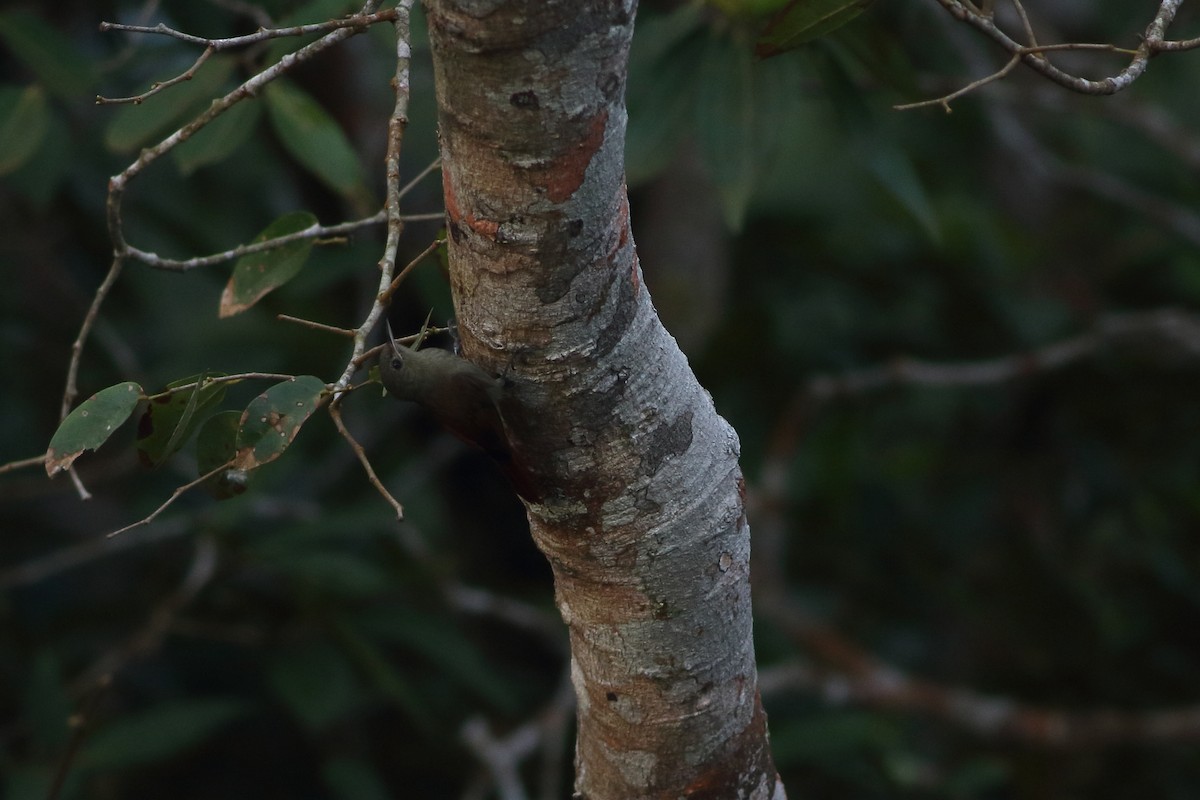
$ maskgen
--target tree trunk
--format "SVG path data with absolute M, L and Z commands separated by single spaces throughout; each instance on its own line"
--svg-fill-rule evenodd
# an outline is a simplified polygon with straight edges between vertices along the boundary
M 749 538 L 736 434 L 715 410 L 678 347 L 660 323 L 642 279 L 631 234 L 623 171 L 624 93 L 635 0 L 428 0 L 427 5 L 438 98 L 452 288 L 464 354 L 509 381 L 502 408 L 514 457 L 509 471 L 524 498 L 532 534 L 554 569 L 557 604 L 570 632 L 573 682 L 579 699 L 575 796 L 592 800 L 670 797 L 783 799 L 785 794 L 770 755 L 754 660 L 749 579 Z

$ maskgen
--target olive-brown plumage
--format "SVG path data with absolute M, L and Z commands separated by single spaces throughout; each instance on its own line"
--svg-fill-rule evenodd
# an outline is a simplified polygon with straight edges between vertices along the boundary
M 502 379 L 491 376 L 475 364 L 448 351 L 435 348 L 419 350 L 402 346 L 392 340 L 391 347 L 384 350 L 379 359 L 380 378 L 388 392 L 399 399 L 416 402 L 427 410 L 445 427 L 466 442 L 477 447 L 502 464 L 509 460 L 510 456 L 499 406 L 503 384 Z

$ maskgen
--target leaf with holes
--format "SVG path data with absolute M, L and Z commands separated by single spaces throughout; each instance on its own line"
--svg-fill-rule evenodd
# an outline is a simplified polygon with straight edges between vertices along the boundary
M 233 469 L 251 470 L 278 458 L 294 439 L 303 424 L 319 406 L 326 387 L 324 382 L 313 376 L 300 376 L 273 386 L 253 400 L 242 415 L 236 439 L 236 452 Z
M 313 246 L 313 238 L 303 238 L 268 250 L 243 256 L 237 262 L 220 299 L 219 316 L 223 318 L 245 311 L 267 294 L 295 277 L 308 258 Z M 255 238 L 253 243 L 258 243 L 301 231 L 317 223 L 316 217 L 307 211 L 295 211 L 275 220 Z
M 139 419 L 136 440 L 136 447 L 140 462 L 146 467 L 158 467 L 182 447 L 203 417 L 204 412 L 218 405 L 224 397 L 226 384 L 206 382 L 216 374 L 205 374 L 175 381 L 167 385 L 168 389 L 195 384 L 192 388 L 172 393 L 168 396 L 151 398 Z
M 770 19 L 756 44 L 756 54 L 764 59 L 791 50 L 834 31 L 852 20 L 864 11 L 873 0 L 794 0 Z
M 132 413 L 142 393 L 140 385 L 132 381 L 108 387 L 95 394 L 71 412 L 58 427 L 50 442 L 44 467 L 48 475 L 53 476 L 69 468 L 75 459 L 86 450 L 94 450 L 104 443 L 109 437 Z

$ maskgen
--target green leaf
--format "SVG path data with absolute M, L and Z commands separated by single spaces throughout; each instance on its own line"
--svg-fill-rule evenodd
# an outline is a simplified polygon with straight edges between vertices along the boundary
M 385 593 L 393 584 L 393 575 L 376 559 L 366 558 L 361 555 L 324 549 L 282 553 L 271 558 L 272 566 L 285 574 L 308 593 L 314 593 L 324 597 L 337 597 L 353 599 L 365 599 Z
M 27 198 L 32 206 L 40 211 L 44 210 L 75 166 L 79 154 L 72 141 L 67 124 L 51 105 L 47 113 L 47 124 L 38 146 L 32 155 L 10 174 L 5 176 L 5 185 Z
M 736 231 L 741 227 L 755 183 L 756 150 L 759 144 L 755 135 L 755 109 L 756 97 L 752 54 L 746 48 L 727 38 L 715 38 L 710 41 L 698 70 L 697 83 L 701 87 L 695 125 L 696 139 L 700 155 L 717 189 L 727 226 Z
M 195 383 L 199 385 L 187 390 L 173 393 L 166 397 L 152 398 L 139 419 L 136 440 L 136 447 L 141 464 L 148 467 L 158 467 L 170 456 L 181 449 L 202 418 L 203 413 L 219 404 L 225 393 L 226 385 L 222 383 L 206 383 L 206 379 L 217 375 L 204 374 L 175 381 L 167 385 L 168 389 Z
M 765 58 L 791 50 L 833 31 L 851 21 L 860 14 L 871 4 L 872 0 L 794 0 L 770 19 L 755 45 L 758 56 Z
M 941 239 L 941 231 L 933 204 L 909 156 L 899 148 L 884 142 L 874 141 L 865 144 L 868 153 L 867 162 L 871 172 L 879 182 L 921 226 L 933 242 L 938 243 Z
M 665 17 L 654 17 L 644 24 L 640 22 L 631 50 L 627 99 L 629 119 L 626 141 L 626 167 L 630 183 L 635 184 L 653 177 L 678 157 L 680 146 L 692 129 L 692 109 L 697 95 L 696 78 L 697 68 L 705 52 L 705 39 L 701 34 L 704 20 L 696 6 L 688 5 Z
M 0 779 L 0 796 L 17 799 L 50 797 L 51 789 L 54 785 L 57 766 L 50 763 L 10 762 L 6 764 L 5 773 Z M 64 797 L 75 797 L 82 796 L 77 793 L 79 778 L 77 772 L 73 771 L 60 794 Z
M 310 95 L 283 80 L 269 84 L 264 93 L 271 122 L 285 149 L 311 173 L 333 190 L 347 196 L 354 196 L 365 191 L 362 167 L 355 152 L 338 124 Z
M 214 56 L 196 72 L 192 79 L 170 87 L 138 104 L 122 105 L 113 117 L 105 133 L 105 145 L 114 152 L 123 153 L 159 140 L 172 130 L 207 108 L 213 99 L 218 96 L 233 73 L 235 66 L 234 58 L 227 56 Z
M 380 615 L 364 615 L 356 620 L 358 627 L 373 638 L 399 643 L 419 653 L 466 688 L 504 713 L 516 713 L 515 700 L 510 690 L 480 653 L 478 646 L 447 620 L 431 616 L 408 615 L 400 616 L 390 614 L 385 618 Z
M 21 91 L 6 86 L 0 92 L 0 175 L 7 175 L 26 163 L 37 151 L 41 144 L 50 120 L 50 113 L 43 88 L 39 85 L 32 85 Z
M 234 105 L 174 149 L 173 156 L 181 173 L 187 175 L 202 167 L 222 161 L 250 138 L 258 124 L 261 114 L 261 103 L 244 101 Z
M 220 300 L 219 316 L 225 318 L 246 310 L 271 291 L 287 282 L 297 274 L 310 254 L 314 243 L 312 238 L 303 238 L 278 247 L 244 256 L 238 259 Z M 296 211 L 276 219 L 254 239 L 252 243 L 258 243 L 303 230 L 318 223 L 316 217 L 307 211 Z
M 161 760 L 178 754 L 203 742 L 229 723 L 247 712 L 247 704 L 237 699 L 202 699 L 179 701 L 116 719 L 93 733 L 77 760 L 81 768 L 112 769 Z
M 39 16 L 27 10 L 13 10 L 0 13 L 0 37 L 7 45 L 10 52 L 36 75 L 37 79 L 52 93 L 63 99 L 76 100 L 88 92 L 94 81 L 93 67 L 75 44 Z
M 35 750 L 42 752 L 54 752 L 67 744 L 71 734 L 70 719 L 73 708 L 73 702 L 62 680 L 61 665 L 55 653 L 48 649 L 41 649 L 35 653 L 29 664 L 29 674 L 25 687 L 23 701 L 26 711 L 25 720 L 29 727 Z
M 75 459 L 86 450 L 94 450 L 104 443 L 109 437 L 132 413 L 142 393 L 141 387 L 135 382 L 126 382 L 106 388 L 95 394 L 71 412 L 63 421 L 53 436 L 49 445 L 45 466 L 48 475 L 53 476 L 69 468 Z
M 371 681 L 377 689 L 407 712 L 418 727 L 427 730 L 431 725 L 427 704 L 418 690 L 395 668 L 393 659 L 389 658 L 371 641 L 354 630 L 350 625 L 334 620 L 333 631 L 345 649 L 346 654 Z
M 303 424 L 317 408 L 325 392 L 325 383 L 315 376 L 299 376 L 288 381 L 277 384 L 253 400 L 242 415 L 236 440 L 236 457 L 233 465 L 235 469 L 250 470 L 279 458 L 294 439 Z
M 196 447 L 198 474 L 204 475 L 231 461 L 236 454 L 236 438 L 240 425 L 241 411 L 225 411 L 213 415 L 202 425 L 198 434 Z M 205 486 L 216 499 L 227 499 L 241 494 L 246 490 L 247 476 L 245 471 L 230 467 L 206 480 Z
M 364 696 L 354 668 L 343 653 L 327 643 L 308 643 L 305 647 L 290 647 L 273 658 L 267 675 L 269 686 L 307 730 L 316 733 L 352 712 Z

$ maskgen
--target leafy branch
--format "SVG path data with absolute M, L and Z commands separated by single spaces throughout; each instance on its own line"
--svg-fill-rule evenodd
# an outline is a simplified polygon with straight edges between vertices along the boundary
M 196 37 L 163 25 L 149 26 L 104 23 L 102 30 L 166 36 L 206 48 L 187 70 L 129 98 L 97 98 L 97 103 L 141 103 L 191 78 L 218 51 L 244 47 L 275 38 L 315 34 L 320 36 L 251 76 L 171 134 L 146 149 L 110 181 L 105 215 L 112 248 L 110 268 L 94 295 L 71 350 L 60 413 L 60 426 L 45 454 L 0 467 L 4 471 L 42 463 L 50 475 L 68 470 L 82 498 L 89 496 L 73 467 L 82 452 L 98 447 L 141 405 L 145 407 L 139 427 L 139 456 L 147 465 L 157 466 L 185 443 L 206 413 L 220 401 L 225 386 L 248 379 L 279 380 L 241 412 L 225 412 L 208 419 L 199 435 L 201 477 L 180 486 L 151 514 L 110 534 L 114 535 L 151 523 L 189 489 L 206 484 L 221 497 L 241 493 L 249 471 L 279 457 L 311 414 L 324 407 L 366 471 L 368 479 L 402 519 L 404 510 L 379 480 L 364 451 L 343 421 L 339 403 L 354 387 L 352 379 L 375 351 L 365 345 L 402 279 L 441 244 L 435 241 L 396 275 L 396 256 L 404 223 L 441 215 L 403 213 L 400 203 L 406 194 L 439 166 L 436 160 L 405 184 L 400 182 L 400 154 L 409 105 L 410 15 L 413 0 L 403 0 L 396 7 L 379 11 L 380 0 L 368 0 L 357 14 L 320 23 L 279 28 L 262 27 L 253 34 L 223 39 Z M 383 209 L 358 219 L 326 226 L 306 212 L 295 212 L 273 222 L 253 241 L 214 254 L 183 259 L 166 258 L 135 246 L 126 239 L 123 203 L 127 189 L 145 170 L 242 101 L 256 96 L 299 64 L 377 23 L 392 22 L 396 36 L 395 102 L 389 121 L 385 162 L 386 194 Z M 342 241 L 348 235 L 375 224 L 386 226 L 386 239 L 379 262 L 379 289 L 363 320 L 352 329 L 284 316 L 280 318 L 350 338 L 353 344 L 338 378 L 330 384 L 314 377 L 255 372 L 232 375 L 207 375 L 175 382 L 161 391 L 149 395 L 136 383 L 118 384 L 100 392 L 76 408 L 77 379 L 83 351 L 103 305 L 130 260 L 161 270 L 185 271 L 237 260 L 221 302 L 220 316 L 238 314 L 297 274 L 315 244 Z

